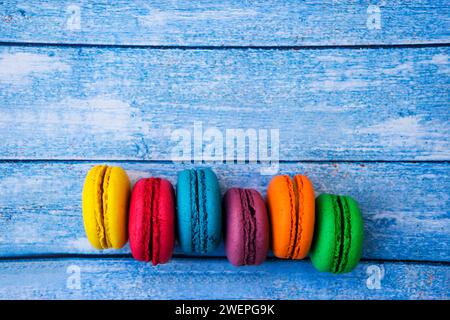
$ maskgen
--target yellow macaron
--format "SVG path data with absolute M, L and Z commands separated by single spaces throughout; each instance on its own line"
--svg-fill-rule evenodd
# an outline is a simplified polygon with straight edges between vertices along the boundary
M 87 174 L 84 185 L 82 195 L 82 207 L 85 231 L 88 239 L 92 246 L 98 249 L 114 248 L 118 249 L 124 246 L 128 239 L 127 225 L 128 219 L 128 208 L 130 196 L 130 182 L 128 176 L 122 168 L 114 166 L 98 165 L 92 168 Z

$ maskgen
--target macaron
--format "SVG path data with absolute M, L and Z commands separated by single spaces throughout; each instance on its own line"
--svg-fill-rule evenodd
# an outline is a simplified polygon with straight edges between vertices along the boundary
M 197 169 L 190 169 L 179 172 L 177 186 L 177 221 L 178 241 L 183 252 L 188 253 L 193 253 L 204 254 L 212 251 L 220 244 L 221 238 L 222 215 L 221 210 L 221 199 L 220 190 L 217 178 L 214 172 L 208 168 L 201 168 Z
M 362 253 L 363 231 L 363 220 L 357 202 L 348 196 L 343 196 L 327 194 L 321 194 L 316 200 L 316 223 L 314 239 L 311 250 L 310 255 L 312 263 L 317 270 L 325 272 L 340 273 L 346 273 L 351 271 L 358 263 Z
M 288 259 L 302 259 L 308 254 L 313 237 L 315 216 L 314 191 L 312 184 L 306 176 L 300 175 L 295 175 L 292 179 L 287 175 L 278 175 L 273 178 L 269 184 L 267 192 L 267 198 L 270 215 L 272 247 L 275 256 L 279 258 Z
M 88 239 L 92 246 L 98 249 L 102 249 L 113 248 L 118 249 L 124 246 L 128 239 L 127 225 L 128 219 L 128 209 L 130 194 L 130 182 L 128 176 L 122 168 L 116 166 L 96 165 L 88 173 L 85 180 L 82 195 L 82 208 L 85 231 Z
M 137 260 L 147 262 L 151 261 L 153 265 L 162 264 L 169 261 L 173 253 L 175 228 L 174 224 L 175 214 L 175 203 L 174 190 L 172 184 L 167 180 L 159 178 L 145 178 L 136 182 L 132 192 L 129 213 L 129 229 L 130 246 L 133 257 Z
M 225 249 L 228 260 L 235 266 L 250 265 L 260 265 L 266 258 L 269 247 L 269 227 L 266 206 L 264 200 L 259 192 L 253 189 L 230 188 L 226 193 L 223 202 L 226 218 Z

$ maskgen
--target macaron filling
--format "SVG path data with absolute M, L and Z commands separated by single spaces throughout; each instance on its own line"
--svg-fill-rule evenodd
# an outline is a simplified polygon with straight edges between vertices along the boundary
M 190 194 L 194 201 L 191 201 L 191 214 L 192 226 L 191 224 L 192 232 L 192 247 L 194 252 L 204 253 L 207 252 L 207 212 L 205 203 L 204 199 L 206 195 L 206 191 L 205 174 L 202 170 L 190 170 L 190 179 L 191 189 Z
M 142 225 L 147 225 L 148 227 L 143 230 L 144 233 L 143 240 L 147 248 L 144 252 L 144 261 L 148 262 L 151 260 L 153 265 L 157 264 L 159 260 L 159 219 L 158 215 L 159 209 L 159 194 L 160 178 L 150 178 L 145 180 L 145 189 L 144 206 L 145 210 L 142 216 L 144 220 Z
M 291 202 L 290 241 L 287 251 L 286 257 L 290 259 L 294 259 L 299 255 L 300 249 L 300 240 L 302 235 L 301 214 L 300 202 L 302 198 L 301 190 L 303 188 L 301 179 L 296 178 L 292 179 L 286 175 L 286 182 L 288 186 L 290 202 Z
M 333 194 L 332 198 L 335 215 L 335 245 L 333 263 L 331 268 L 333 273 L 342 273 L 346 267 L 351 243 L 351 225 L 349 208 L 345 197 L 341 196 L 334 196 Z
M 348 264 L 348 258 L 349 258 L 352 239 L 351 220 L 351 215 L 346 196 L 339 196 L 339 203 L 341 208 L 344 213 L 344 236 L 342 243 L 343 245 L 341 261 L 338 271 L 339 273 L 343 273 Z
M 152 232 L 149 245 L 149 250 L 148 251 L 152 253 L 152 264 L 155 265 L 159 262 L 160 233 L 159 230 L 159 194 L 161 178 L 154 178 L 151 180 L 152 186 L 151 199 L 152 203 L 152 207 L 150 212 L 151 216 L 150 222 L 151 226 L 151 232 Z
M 243 219 L 244 249 L 244 254 L 243 265 L 251 265 L 255 264 L 256 254 L 256 211 L 254 207 L 253 198 L 250 190 L 241 189 L 239 190 L 242 210 Z
M 207 230 L 208 222 L 208 216 L 205 199 L 206 197 L 206 190 L 205 173 L 201 170 L 197 170 L 197 186 L 198 188 L 197 197 L 199 212 L 199 217 L 200 237 L 200 252 L 205 253 L 207 252 L 207 246 L 208 234 Z
M 103 195 L 102 194 L 103 201 L 103 224 L 105 232 L 105 238 L 107 245 L 108 248 L 113 246 L 112 245 L 110 241 L 110 233 L 108 217 L 108 192 L 107 192 L 110 180 L 112 169 L 111 167 L 107 167 L 104 175 L 103 182 L 103 189 L 102 187 Z
M 107 191 L 109 184 L 109 178 L 111 174 L 111 167 L 103 166 L 99 166 L 98 169 L 99 171 L 95 182 L 97 186 L 96 203 L 95 210 L 96 225 L 96 229 L 101 248 L 109 248 L 112 246 L 110 241 L 108 223 L 107 210 L 108 196 Z
M 191 241 L 192 241 L 191 245 L 194 250 L 196 249 L 196 245 L 199 241 L 198 227 L 199 219 L 199 212 L 198 207 L 199 203 L 197 191 L 198 188 L 197 183 L 197 177 L 195 171 L 189 169 L 190 181 L 190 186 L 191 208 L 190 213 L 191 211 L 191 221 L 192 223 L 191 228 L 192 236 Z
M 149 179 L 145 179 L 144 195 L 143 200 L 144 206 L 143 204 L 144 210 L 142 216 L 143 221 L 142 225 L 145 226 L 149 224 L 146 228 L 142 228 L 142 234 L 143 243 L 147 244 L 147 250 L 144 250 L 143 255 L 145 263 L 150 261 L 152 244 L 151 243 L 152 232 L 151 219 L 151 214 L 152 194 L 152 184 Z

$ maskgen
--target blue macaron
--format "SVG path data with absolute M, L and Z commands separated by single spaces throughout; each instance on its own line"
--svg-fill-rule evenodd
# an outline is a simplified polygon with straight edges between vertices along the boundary
M 177 192 L 177 222 L 178 240 L 183 252 L 203 254 L 213 250 L 221 243 L 221 233 L 222 221 L 220 188 L 215 174 L 210 168 L 208 168 L 182 170 L 178 175 Z

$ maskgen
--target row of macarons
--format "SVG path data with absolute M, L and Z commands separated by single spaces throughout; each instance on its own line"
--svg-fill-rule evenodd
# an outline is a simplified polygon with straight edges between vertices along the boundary
M 222 198 L 216 174 L 209 168 L 186 169 L 178 173 L 176 192 L 168 180 L 161 178 L 142 178 L 135 183 L 132 190 L 128 176 L 122 168 L 116 166 L 96 165 L 86 175 L 82 196 L 82 207 L 85 231 L 92 246 L 98 249 L 122 248 L 129 239 L 132 254 L 135 259 L 156 265 L 168 262 L 172 256 L 176 239 L 183 253 L 201 255 L 213 251 L 221 243 L 223 233 L 225 240 L 225 249 L 228 260 L 235 266 L 261 264 L 266 258 L 270 247 L 276 257 L 284 259 L 302 259 L 309 256 L 314 266 L 320 271 L 343 273 L 351 271 L 358 263 L 361 256 L 363 236 L 363 222 L 357 202 L 350 197 L 330 194 L 322 194 L 315 198 L 314 189 L 310 180 L 305 175 L 278 175 L 273 177 L 268 186 L 266 200 L 256 189 L 230 188 Z

